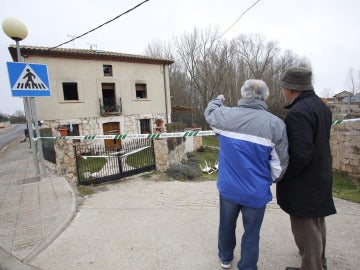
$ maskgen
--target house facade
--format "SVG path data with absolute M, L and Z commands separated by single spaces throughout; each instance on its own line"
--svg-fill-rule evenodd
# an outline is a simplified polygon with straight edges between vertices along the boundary
M 335 95 L 334 94 L 334 99 L 338 102 L 344 102 L 344 99 L 347 98 L 351 97 L 353 94 L 351 92 L 347 91 L 343 91 L 339 93 Z
M 352 103 L 355 102 L 360 102 L 360 93 L 358 93 L 354 94 L 354 95 L 343 98 L 342 102 Z
M 21 46 L 22 62 L 43 64 L 47 65 L 51 93 L 50 97 L 35 97 L 38 119 L 44 121 L 42 128 L 46 127 L 51 128 L 53 134 L 84 135 L 141 133 L 152 133 L 163 129 L 165 124 L 171 122 L 171 111 L 169 81 L 169 67 L 174 60 L 160 58 L 94 50 L 53 48 L 26 46 Z M 16 47 L 12 45 L 9 49 L 12 58 L 16 59 Z M 105 140 L 106 145 L 113 146 L 121 142 L 113 140 Z
M 325 101 L 331 110 L 333 114 L 333 120 L 349 119 L 354 118 L 358 118 L 360 115 L 360 93 L 354 94 L 348 91 L 341 91 L 332 98 L 329 98 Z

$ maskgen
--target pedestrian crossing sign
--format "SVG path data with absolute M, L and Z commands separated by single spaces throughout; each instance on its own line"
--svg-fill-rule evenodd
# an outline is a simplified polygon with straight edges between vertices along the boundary
M 46 96 L 50 96 L 50 92 L 49 81 L 48 77 L 47 66 L 43 64 L 34 64 L 18 62 L 7 62 L 7 65 L 11 88 L 12 96 L 17 97 L 25 97 Z

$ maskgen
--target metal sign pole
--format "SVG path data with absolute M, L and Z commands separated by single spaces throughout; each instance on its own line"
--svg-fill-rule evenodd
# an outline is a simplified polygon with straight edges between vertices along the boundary
M 39 129 L 37 113 L 36 108 L 35 99 L 34 97 L 30 97 L 30 103 L 32 110 L 32 118 L 34 122 L 35 126 L 36 137 L 38 138 L 41 137 Z M 36 140 L 36 143 L 37 149 L 39 152 L 40 161 L 43 175 L 47 175 L 44 161 L 42 145 L 41 138 L 40 140 Z
M 40 171 L 37 156 L 37 151 L 35 145 L 34 137 L 33 126 L 30 114 L 30 108 L 29 99 L 28 97 L 24 97 L 24 108 L 27 122 L 28 132 L 30 140 L 31 150 L 33 154 L 34 162 L 37 174 L 40 174 Z
M 34 163 L 37 174 L 41 174 L 40 173 L 39 165 L 37 155 L 37 150 L 35 146 L 34 136 L 33 132 L 32 121 L 30 111 L 30 106 L 29 99 L 28 97 L 24 97 L 24 107 L 27 124 L 28 132 L 30 140 L 30 144 L 34 159 Z M 17 39 L 16 42 L 17 54 L 18 62 L 22 62 L 21 60 L 21 56 L 19 42 Z

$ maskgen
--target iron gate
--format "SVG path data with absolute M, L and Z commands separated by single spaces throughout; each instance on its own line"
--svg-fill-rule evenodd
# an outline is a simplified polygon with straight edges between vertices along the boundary
M 155 159 L 153 143 L 153 139 L 139 139 L 137 140 L 132 140 L 122 144 L 121 147 L 111 147 L 100 145 L 80 145 L 74 146 L 76 155 L 76 159 L 78 179 L 78 183 L 81 185 L 97 184 L 109 181 L 117 180 L 126 177 L 155 169 Z

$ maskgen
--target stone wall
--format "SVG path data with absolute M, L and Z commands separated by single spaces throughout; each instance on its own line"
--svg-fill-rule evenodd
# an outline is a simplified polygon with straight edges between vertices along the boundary
M 355 113 L 360 113 L 360 105 L 357 101 L 357 103 L 353 102 L 355 103 L 329 103 L 327 104 L 332 111 L 334 115 L 339 114 Z
M 359 118 L 360 116 L 360 104 L 359 102 L 355 102 L 350 104 L 348 103 L 329 103 L 327 104 L 331 110 L 333 114 L 333 120 L 341 120 L 346 119 Z
M 202 137 L 193 136 L 195 137 L 177 138 L 158 139 L 154 141 L 154 145 L 156 169 L 162 172 L 166 171 L 172 164 L 180 163 L 187 158 L 186 151 L 193 151 L 196 150 L 202 146 Z M 62 125 L 67 125 L 70 123 L 79 125 L 80 135 L 92 135 L 103 134 L 102 125 L 104 122 L 120 121 L 121 134 L 138 133 L 139 131 L 139 116 L 132 115 L 130 116 L 124 116 L 101 118 L 97 118 L 71 119 L 66 121 L 62 120 L 46 121 L 41 128 L 51 128 L 54 137 L 58 135 L 58 127 Z M 76 184 L 77 184 L 77 179 L 76 162 L 74 150 L 74 144 L 78 144 L 72 140 L 67 140 L 57 139 L 55 142 L 56 160 L 55 173 L 66 177 Z M 85 140 L 80 143 L 85 144 L 103 144 L 103 140 L 93 140 L 89 141 Z M 188 146 L 189 149 L 186 150 L 185 143 L 186 139 L 192 141 Z M 191 131 L 199 131 L 202 129 L 191 129 Z M 151 119 L 152 115 L 146 115 Z M 156 116 L 159 118 L 162 116 L 158 115 Z
M 344 123 L 333 125 L 331 132 L 331 137 L 330 142 L 333 160 L 333 169 L 345 172 L 352 176 L 360 184 L 360 122 L 347 122 L 349 123 Z
M 135 134 L 140 133 L 140 119 L 150 119 L 153 130 L 156 126 L 154 119 L 163 119 L 166 117 L 165 114 L 144 114 L 140 115 L 136 114 L 136 115 L 113 116 L 105 117 L 87 117 L 79 119 L 55 120 L 45 120 L 41 128 L 51 128 L 54 136 L 58 135 L 58 127 L 65 125 L 75 124 L 79 125 L 79 131 L 80 135 L 103 135 L 103 124 L 111 122 L 118 122 L 120 125 L 120 134 Z M 93 142 L 98 144 L 104 141 L 102 140 L 97 140 Z
M 360 184 L 360 122 L 351 122 L 333 125 L 331 132 L 331 137 L 330 142 L 333 161 L 333 169 L 345 172 L 352 176 Z M 156 170 L 163 172 L 167 170 L 172 164 L 180 163 L 184 160 L 186 160 L 186 153 L 185 144 L 182 138 L 169 138 L 167 139 L 160 139 L 154 140 L 154 148 L 155 154 Z M 56 158 L 57 164 L 55 170 L 57 174 L 65 176 L 76 184 L 77 176 L 75 155 L 72 140 L 56 140 L 55 143 Z M 202 137 L 192 137 L 194 145 L 194 150 L 198 149 L 202 143 Z M 169 144 L 168 140 L 177 142 Z
M 155 156 L 156 170 L 163 172 L 167 170 L 172 164 L 177 164 L 187 159 L 185 147 L 184 140 L 183 138 L 169 138 L 165 139 L 158 139 L 154 140 L 154 148 Z M 65 140 L 59 139 L 55 141 L 56 161 L 56 165 L 54 171 L 56 174 L 64 176 L 68 179 L 75 185 L 77 184 L 77 177 L 76 160 L 74 148 L 75 143 L 71 140 Z
M 158 139 L 154 140 L 154 150 L 155 154 L 156 170 L 157 170 L 161 172 L 165 172 L 172 164 L 178 164 L 187 159 L 185 145 L 182 138 L 166 138 L 162 139 Z M 181 142 L 176 144 L 175 146 L 171 146 L 172 144 L 171 142 L 169 145 L 168 140 L 173 141 L 175 140 L 173 139 L 181 139 Z

